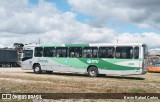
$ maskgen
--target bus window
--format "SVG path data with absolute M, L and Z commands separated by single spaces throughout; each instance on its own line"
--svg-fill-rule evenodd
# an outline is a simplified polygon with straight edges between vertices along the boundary
M 138 59 L 139 57 L 139 47 L 134 47 L 134 59 Z
M 156 59 L 151 59 L 150 62 L 150 66 L 155 67 L 160 67 L 160 59 L 156 58 L 158 59 L 154 58 Z
M 43 56 L 46 57 L 55 57 L 56 56 L 56 52 L 54 47 L 45 47 L 43 52 Z
M 98 49 L 96 48 L 94 49 L 92 49 L 93 54 L 92 57 L 93 58 L 97 58 L 98 53 Z
M 23 57 L 32 58 L 33 54 L 33 51 L 31 50 L 24 50 L 23 53 Z
M 33 56 L 33 50 L 24 50 L 23 52 L 23 56 L 22 61 L 24 61 L 28 59 L 31 59 Z
M 41 47 L 35 47 L 35 51 L 34 56 L 37 57 L 42 57 L 43 52 L 43 48 Z
M 68 48 L 66 47 L 57 47 L 56 50 L 56 57 L 68 57 Z
M 133 47 L 116 47 L 116 58 L 125 59 L 132 59 L 133 57 Z
M 99 50 L 99 57 L 102 58 L 114 58 L 114 52 L 115 48 L 113 47 L 100 47 Z
M 86 58 L 97 58 L 98 52 L 98 48 L 94 47 L 84 47 L 83 52 L 83 57 Z
M 82 56 L 82 48 L 80 47 L 70 47 L 69 50 L 69 57 L 81 58 Z

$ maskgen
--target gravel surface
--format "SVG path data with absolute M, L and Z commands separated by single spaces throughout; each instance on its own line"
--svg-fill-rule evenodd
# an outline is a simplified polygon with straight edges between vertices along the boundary
M 20 68 L 0 68 L 0 92 L 3 93 L 160 93 L 160 73 L 148 73 L 143 75 L 139 75 L 119 76 L 108 76 L 110 75 L 105 76 L 101 76 L 93 78 L 87 76 L 83 74 L 59 73 L 58 72 L 51 74 L 45 74 L 47 73 L 40 74 L 36 74 L 31 70 L 23 70 Z M 53 102 L 57 101 L 57 102 L 61 101 L 66 102 L 86 102 L 90 101 L 95 102 L 102 102 L 107 101 L 111 102 L 115 101 L 115 100 L 102 100 L 86 99 L 82 99 L 76 100 L 78 99 L 73 99 L 67 100 L 63 99 L 61 100 L 43 100 L 43 102 Z M 116 100 L 116 101 L 121 102 L 132 102 L 135 100 Z M 138 102 L 150 102 L 150 100 L 136 100 Z M 40 102 L 37 100 L 31 100 L 34 102 Z M 151 100 L 154 102 L 159 102 L 156 100 Z M 23 101 L 26 102 L 32 102 L 30 101 Z M 20 101 L 15 101 L 18 102 L 22 102 Z

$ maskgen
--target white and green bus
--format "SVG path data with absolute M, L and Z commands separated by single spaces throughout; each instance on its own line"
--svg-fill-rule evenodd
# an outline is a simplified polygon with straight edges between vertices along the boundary
M 42 73 L 40 72 L 45 71 L 48 73 L 52 73 L 53 71 L 58 72 L 72 72 L 85 73 L 92 77 L 94 77 L 98 75 L 99 74 L 105 74 L 112 75 L 110 74 L 123 75 L 138 74 L 142 74 L 146 73 L 147 61 L 147 53 L 148 53 L 146 44 L 138 43 L 128 43 L 124 44 L 118 43 L 112 44 L 114 43 L 102 43 L 98 44 L 52 44 L 32 45 L 28 45 L 24 46 L 23 53 L 22 63 L 21 65 L 22 69 L 27 70 L 32 70 L 36 73 Z

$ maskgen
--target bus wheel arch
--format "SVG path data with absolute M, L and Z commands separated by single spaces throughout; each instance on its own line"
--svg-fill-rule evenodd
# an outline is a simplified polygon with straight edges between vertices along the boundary
M 87 72 L 90 77 L 97 77 L 99 73 L 98 70 L 97 66 L 93 65 L 89 65 L 87 69 Z
M 42 73 L 41 66 L 39 63 L 34 63 L 33 65 L 33 69 L 34 73 L 38 74 Z

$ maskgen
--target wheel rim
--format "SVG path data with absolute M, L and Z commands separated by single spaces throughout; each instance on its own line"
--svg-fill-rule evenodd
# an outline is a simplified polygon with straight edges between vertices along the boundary
M 96 71 L 94 70 L 90 70 L 90 74 L 91 76 L 95 76 L 96 75 Z
M 39 67 L 35 67 L 35 72 L 39 72 Z

